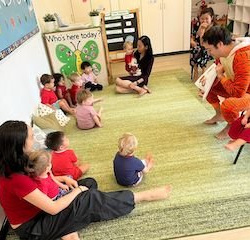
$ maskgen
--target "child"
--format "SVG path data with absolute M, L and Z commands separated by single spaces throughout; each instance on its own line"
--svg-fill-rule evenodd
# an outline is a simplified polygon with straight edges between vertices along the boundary
M 102 90 L 103 88 L 103 86 L 102 85 L 98 83 L 96 75 L 93 72 L 93 70 L 89 62 L 82 62 L 81 67 L 82 71 L 83 69 L 83 74 L 81 78 L 83 82 L 85 85 L 85 89 L 89 88 L 91 92 L 92 91 L 97 90 Z
M 135 157 L 134 154 L 138 144 L 138 142 L 135 136 L 129 133 L 125 133 L 119 140 L 118 145 L 119 150 L 114 159 L 113 164 L 115 176 L 118 184 L 125 186 L 134 186 L 138 185 L 141 181 L 143 177 L 143 174 L 147 173 L 152 168 L 154 160 L 153 159 L 151 155 L 147 155 L 145 159 L 146 160 L 141 160 Z
M 79 91 L 77 95 L 77 99 L 76 116 L 77 124 L 78 128 L 83 129 L 90 129 L 96 127 L 102 127 L 101 119 L 101 115 L 102 109 L 101 107 L 97 113 L 93 107 L 94 103 L 102 101 L 102 99 L 95 99 L 93 98 L 93 94 L 88 90 L 82 89 L 84 90 Z
M 134 59 L 133 46 L 133 42 L 129 41 L 125 41 L 123 47 L 126 52 L 125 55 L 125 68 L 127 72 L 131 75 L 135 76 L 139 76 L 141 75 L 141 71 L 138 67 L 137 61 L 135 57 Z M 142 83 L 142 80 L 141 81 Z
M 29 155 L 29 159 L 30 161 L 27 170 L 32 178 L 33 177 L 39 189 L 40 190 L 48 196 L 54 200 L 55 200 L 68 193 L 69 191 L 69 187 L 65 184 L 62 183 L 56 180 L 51 172 L 51 168 L 52 166 L 51 161 L 51 157 L 50 153 L 44 150 L 40 150 L 40 151 L 31 152 Z
M 72 84 L 72 86 L 70 90 L 71 99 L 73 104 L 76 105 L 77 101 L 76 99 L 77 93 L 81 88 L 83 83 L 83 82 L 79 74 L 78 73 L 74 73 L 72 74 L 68 77 Z
M 200 66 L 202 69 L 202 73 L 205 71 L 206 65 L 209 60 L 212 60 L 212 57 L 207 53 L 206 49 L 202 46 L 202 42 L 201 41 L 203 36 L 205 32 L 206 31 L 214 25 L 215 25 L 214 18 L 214 12 L 212 8 L 208 8 L 203 8 L 199 16 L 199 26 L 198 30 L 194 28 L 192 33 L 191 40 L 191 47 L 190 64 L 194 72 L 193 76 L 193 80 L 196 81 L 198 78 L 198 67 Z
M 46 146 L 50 149 L 53 150 L 51 156 L 52 154 L 52 171 L 55 176 L 70 175 L 75 180 L 79 179 L 83 174 L 87 172 L 89 168 L 89 164 L 78 164 L 78 160 L 73 150 L 68 149 L 69 145 L 69 140 L 65 135 L 64 133 L 60 131 L 55 131 L 57 132 L 52 132 L 47 135 L 45 142 Z
M 72 108 L 70 108 L 66 100 L 64 99 L 60 99 L 59 101 L 54 91 L 54 80 L 53 76 L 47 74 L 43 74 L 40 79 L 41 83 L 41 84 L 45 87 L 41 89 L 41 94 L 40 92 L 41 98 L 41 103 L 42 103 L 49 107 L 53 109 L 53 110 L 60 109 L 60 108 L 66 112 L 71 114 L 75 114 L 75 110 Z
M 72 104 L 71 96 L 69 91 L 66 87 L 65 84 L 65 80 L 63 75 L 59 73 L 54 73 L 53 76 L 55 80 L 56 94 L 59 99 L 65 99 L 68 103 L 71 108 L 72 108 L 76 107 Z
M 250 114 L 250 110 L 247 110 L 245 114 L 245 115 L 240 117 L 231 124 L 228 134 L 233 140 L 230 140 L 225 146 L 225 148 L 231 151 L 233 151 L 240 147 L 246 143 L 250 143 L 250 125 L 249 120 Z

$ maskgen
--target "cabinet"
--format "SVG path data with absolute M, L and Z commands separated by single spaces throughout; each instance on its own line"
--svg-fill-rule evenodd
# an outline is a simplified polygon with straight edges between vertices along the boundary
M 235 3 L 229 5 L 228 10 L 228 23 L 234 24 L 233 25 L 233 34 L 239 36 L 245 36 L 245 34 L 249 32 L 250 16 L 250 0 L 237 0 L 233 2 Z
M 175 52 L 186 50 L 189 50 L 190 46 L 190 33 L 191 11 L 191 0 L 141 0 L 142 26 L 142 34 L 148 35 L 152 42 L 152 46 L 155 54 Z

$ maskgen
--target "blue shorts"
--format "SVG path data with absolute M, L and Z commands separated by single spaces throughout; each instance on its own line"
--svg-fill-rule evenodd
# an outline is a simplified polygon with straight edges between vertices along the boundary
M 60 109 L 60 105 L 59 104 L 60 100 L 57 101 L 51 105 L 57 109 Z

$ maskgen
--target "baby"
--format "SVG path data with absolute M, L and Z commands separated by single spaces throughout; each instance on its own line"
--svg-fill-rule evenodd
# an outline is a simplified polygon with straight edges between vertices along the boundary
M 117 183 L 124 186 L 135 186 L 139 184 L 143 178 L 143 174 L 148 173 L 152 167 L 154 162 L 153 158 L 149 153 L 145 158 L 145 160 L 141 160 L 134 156 L 134 154 L 138 144 L 136 137 L 130 133 L 126 133 L 119 139 L 118 146 L 119 150 L 115 157 L 113 162 L 114 172 L 116 179 Z
M 41 151 L 36 151 L 29 154 L 29 165 L 27 169 L 27 170 L 32 178 L 33 177 L 36 183 L 37 183 L 38 189 L 44 193 L 52 199 L 55 200 L 65 195 L 69 192 L 69 188 L 67 185 L 60 182 L 56 180 L 51 172 L 51 168 L 52 166 L 51 161 L 51 157 L 50 153 L 44 150 L 39 150 Z
M 89 164 L 80 164 L 78 163 L 78 159 L 73 150 L 69 149 L 68 150 L 69 144 L 69 140 L 65 135 L 64 133 L 60 131 L 55 131 L 57 132 L 52 132 L 48 134 L 46 138 L 45 143 L 48 148 L 52 150 L 52 171 L 55 176 L 71 175 L 74 180 L 78 180 L 83 174 L 87 172 L 89 168 Z
M 140 76 L 141 74 L 141 69 L 138 68 L 138 66 L 136 58 L 134 58 L 133 42 L 129 41 L 125 41 L 123 47 L 126 53 L 125 54 L 125 68 L 127 72 L 131 75 L 136 76 Z
M 78 128 L 83 129 L 90 129 L 96 127 L 102 127 L 101 118 L 102 109 L 101 107 L 97 113 L 92 104 L 102 101 L 102 99 L 94 99 L 92 93 L 88 90 L 84 89 L 80 91 L 79 91 L 77 95 L 77 96 L 76 119 Z

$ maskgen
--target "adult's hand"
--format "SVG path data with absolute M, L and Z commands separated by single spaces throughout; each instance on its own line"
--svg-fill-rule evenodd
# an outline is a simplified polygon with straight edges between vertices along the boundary
M 218 63 L 220 64 L 217 64 L 216 69 L 217 77 L 220 79 L 224 77 L 224 73 L 225 71 L 222 65 L 223 64 Z

